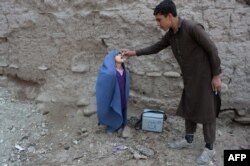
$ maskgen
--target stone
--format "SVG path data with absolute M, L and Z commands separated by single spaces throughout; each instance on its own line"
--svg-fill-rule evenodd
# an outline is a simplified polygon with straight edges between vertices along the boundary
M 8 64 L 6 62 L 2 61 L 2 60 L 1 58 L 0 67 L 8 67 Z
M 86 133 L 87 131 L 87 129 L 86 128 L 82 128 L 81 131 L 82 133 Z
M 19 69 L 19 66 L 16 64 L 10 64 L 8 67 L 12 69 Z
M 81 53 L 80 53 L 74 56 L 71 61 L 71 68 L 72 72 L 80 73 L 84 73 L 89 71 L 90 69 L 89 59 L 88 58 L 85 52 Z
M 0 87 L 7 87 L 8 85 L 8 78 L 5 76 L 0 76 Z
M 235 122 L 245 125 L 250 125 L 250 117 L 236 117 L 232 120 Z
M 40 70 L 45 71 L 49 69 L 46 65 L 42 65 L 37 68 Z
M 163 75 L 167 77 L 175 78 L 179 78 L 181 75 L 180 74 L 176 72 L 171 71 L 169 72 L 165 72 Z
M 141 76 L 145 75 L 145 72 L 141 71 L 138 71 L 136 70 L 132 72 L 135 74 Z
M 90 107 L 88 107 L 84 109 L 83 114 L 84 116 L 88 117 L 96 113 L 96 110 Z
M 149 72 L 151 73 L 146 73 L 147 76 L 152 77 L 159 77 L 163 74 L 159 72 Z
M 77 102 L 77 106 L 79 107 L 84 106 L 88 106 L 89 104 L 88 98 L 87 100 L 85 97 L 81 97 Z
M 80 65 L 73 65 L 71 69 L 73 71 L 71 72 L 79 73 L 83 73 L 88 71 L 89 69 L 90 68 L 86 65 L 82 64 Z
M 36 101 L 37 103 L 50 102 L 52 101 L 51 95 L 50 95 L 46 93 L 41 93 L 41 95 L 40 93 L 36 99 Z
M 224 93 L 228 91 L 228 85 L 224 83 L 222 83 L 221 86 L 221 92 Z
M 154 151 L 142 145 L 136 145 L 136 149 L 141 153 L 147 156 L 148 157 L 150 157 L 154 155 Z

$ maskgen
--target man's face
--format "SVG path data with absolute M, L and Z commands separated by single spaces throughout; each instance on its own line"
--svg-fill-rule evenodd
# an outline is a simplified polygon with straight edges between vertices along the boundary
M 155 19 L 157 23 L 158 26 L 165 31 L 166 31 L 170 28 L 171 24 L 170 15 L 165 16 L 161 14 L 157 14 L 156 16 L 155 14 Z

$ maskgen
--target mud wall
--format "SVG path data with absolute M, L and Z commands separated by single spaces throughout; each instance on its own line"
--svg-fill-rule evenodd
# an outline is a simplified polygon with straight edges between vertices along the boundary
M 25 0 L 0 0 L 0 74 L 26 82 L 36 86 L 28 86 L 18 90 L 27 98 L 34 99 L 38 102 L 54 102 L 83 105 L 84 109 L 95 110 L 95 83 L 98 69 L 106 52 L 112 48 L 128 48 L 132 49 L 144 47 L 159 40 L 164 33 L 156 25 L 153 14 L 153 9 L 160 1 L 139 0 L 135 1 L 131 0 L 41 0 L 32 1 Z M 250 103 L 250 12 L 249 1 L 239 0 L 175 0 L 180 17 L 196 20 L 204 25 L 211 37 L 215 41 L 222 61 L 222 75 L 223 85 L 222 89 L 223 107 L 232 107 L 240 109 L 249 109 Z M 155 107 L 170 111 L 175 110 L 178 104 L 183 86 L 179 68 L 169 48 L 155 55 L 128 59 L 126 63 L 131 73 L 131 88 L 130 101 L 134 106 L 143 107 Z

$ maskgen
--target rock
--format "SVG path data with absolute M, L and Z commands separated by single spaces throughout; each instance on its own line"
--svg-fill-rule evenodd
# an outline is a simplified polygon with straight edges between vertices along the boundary
M 79 73 L 83 73 L 88 71 L 89 70 L 89 66 L 81 64 L 82 65 L 76 65 L 72 66 L 71 70 L 73 71 L 71 72 Z
M 8 78 L 5 76 L 0 76 L 0 87 L 7 87 L 8 83 Z
M 36 102 L 39 103 L 51 102 L 52 98 L 51 100 L 51 95 L 50 95 L 46 93 L 41 93 L 41 95 L 40 93 L 36 99 Z
M 221 117 L 226 118 L 230 118 L 231 119 L 235 117 L 235 113 L 234 110 L 229 110 L 219 113 L 219 118 L 223 118 Z
M 176 72 L 171 71 L 169 72 L 165 72 L 163 75 L 167 77 L 175 78 L 179 78 L 181 75 L 180 74 Z
M 81 131 L 82 133 L 86 133 L 87 131 L 87 129 L 86 128 L 82 128 Z
M 238 116 L 245 116 L 247 111 L 243 109 L 239 110 L 238 111 Z
M 15 64 L 11 64 L 7 67 L 14 69 L 19 69 L 19 66 Z
M 27 87 L 24 89 L 25 97 L 28 99 L 32 99 L 32 100 L 36 98 L 38 95 L 39 91 L 37 87 Z
M 89 61 L 87 58 L 87 56 L 85 52 L 83 52 L 79 53 L 80 54 L 74 56 L 71 61 L 71 68 L 72 72 L 80 73 L 84 73 L 89 71 L 90 70 Z
M 89 105 L 89 102 L 86 98 L 82 97 L 78 100 L 77 105 L 78 107 L 85 106 Z
M 133 155 L 133 156 L 136 160 L 143 159 L 147 159 L 147 156 L 142 155 L 138 152 L 132 148 L 130 147 L 128 148 L 129 150 Z
M 65 150 L 69 150 L 70 148 L 70 146 L 66 144 L 64 147 Z
M 88 117 L 96 113 L 96 110 L 90 108 L 86 108 L 85 110 L 84 108 L 83 115 L 87 117 Z
M 17 149 L 20 151 L 24 151 L 26 149 L 22 147 L 21 146 L 16 144 L 15 147 Z
M 222 83 L 221 86 L 221 92 L 223 92 L 223 93 L 228 91 L 228 85 L 224 83 Z
M 78 109 L 76 113 L 78 117 L 82 117 L 83 115 L 83 110 L 82 109 Z
M 139 71 L 133 71 L 134 74 L 141 76 L 145 75 L 145 72 Z
M 80 136 L 85 137 L 86 137 L 90 134 L 87 132 L 84 133 Z
M 250 150 L 250 144 L 245 144 L 247 145 L 240 145 L 240 149 L 245 150 Z
M 43 129 L 43 131 L 39 134 L 42 136 L 43 136 L 47 135 L 48 129 Z
M 87 109 L 83 111 L 84 116 L 88 117 L 96 113 L 96 111 L 95 110 L 91 110 Z
M 162 76 L 162 73 L 158 72 L 149 72 L 151 73 L 146 73 L 147 76 L 152 77 L 158 77 Z
M 136 145 L 136 149 L 141 153 L 149 157 L 154 155 L 154 151 L 150 149 L 145 147 L 146 146 L 140 145 Z
M 78 144 L 78 141 L 77 140 L 73 140 L 72 143 L 76 145 Z
M 42 65 L 37 68 L 40 70 L 45 71 L 49 69 L 47 66 L 43 65 Z
M 46 107 L 44 103 L 38 103 L 36 106 L 36 111 L 39 112 L 40 112 L 44 115 L 48 114 L 50 112 L 46 110 Z
M 35 147 L 31 146 L 29 147 L 27 148 L 29 149 L 27 149 L 29 153 L 34 153 L 35 151 Z
M 1 60 L 0 63 L 0 67 L 8 67 L 8 64 Z
M 245 125 L 250 125 L 250 117 L 236 117 L 232 120 L 235 122 Z
M 134 153 L 133 156 L 134 158 L 138 160 L 141 159 L 147 159 L 147 157 L 138 153 Z
M 223 131 L 219 130 L 216 132 L 218 136 L 222 136 L 222 132 Z
M 46 154 L 47 152 L 47 150 L 42 148 L 42 149 L 37 150 L 37 153 L 40 154 Z

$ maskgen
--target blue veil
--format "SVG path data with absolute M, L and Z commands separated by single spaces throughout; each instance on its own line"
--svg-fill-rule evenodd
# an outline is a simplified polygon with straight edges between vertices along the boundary
M 103 63 L 100 68 L 99 71 L 96 83 L 96 95 L 97 113 L 97 117 L 100 125 L 101 124 L 107 126 L 107 131 L 111 131 L 111 132 L 115 131 L 120 128 L 122 124 L 126 125 L 127 123 L 127 108 L 126 108 L 124 116 L 123 115 L 121 107 L 121 101 L 119 85 L 116 75 L 115 56 L 119 53 L 119 49 L 112 49 L 111 51 L 107 53 L 104 59 Z M 126 105 L 127 105 L 129 93 L 129 84 L 130 86 L 129 79 L 129 74 L 128 70 L 124 66 L 126 77 L 125 89 L 125 93 Z

